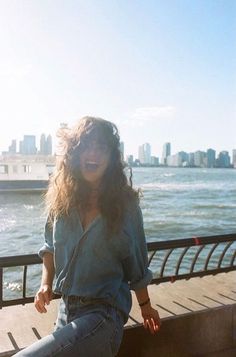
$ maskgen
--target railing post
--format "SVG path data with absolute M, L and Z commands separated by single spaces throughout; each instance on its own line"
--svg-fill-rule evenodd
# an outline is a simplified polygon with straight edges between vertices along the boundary
M 0 309 L 2 309 L 3 293 L 3 268 L 0 268 Z

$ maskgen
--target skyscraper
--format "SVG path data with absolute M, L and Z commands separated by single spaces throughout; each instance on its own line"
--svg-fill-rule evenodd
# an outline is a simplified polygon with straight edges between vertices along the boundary
M 43 155 L 51 155 L 52 153 L 52 139 L 51 135 L 48 135 L 46 139 L 45 133 L 44 135 L 43 133 L 40 138 L 40 154 Z
M 205 165 L 204 160 L 206 157 L 206 153 L 202 151 L 198 150 L 199 151 L 194 152 L 194 165 L 197 167 L 204 167 Z
M 36 137 L 33 135 L 24 135 L 24 137 L 23 141 L 20 142 L 20 153 L 24 155 L 35 155 L 37 153 L 36 142 Z
M 216 160 L 218 168 L 219 167 L 226 168 L 230 167 L 230 157 L 228 152 L 226 151 L 221 151 L 218 156 L 217 160 Z
M 151 147 L 149 143 L 142 144 L 144 145 L 139 146 L 138 154 L 138 158 L 141 164 L 147 164 L 145 165 L 151 164 Z
M 168 142 L 163 145 L 162 159 L 162 163 L 163 165 L 167 165 L 167 157 L 171 155 L 171 144 Z
M 144 148 L 142 144 L 140 147 L 139 145 L 138 152 L 138 159 L 142 165 L 143 164 L 145 163 L 144 152 Z
M 236 167 L 236 149 L 233 149 L 232 154 L 232 164 L 235 169 Z
M 16 140 L 12 140 L 12 142 L 8 149 L 8 152 L 11 154 L 16 154 Z
M 121 157 L 123 161 L 124 159 L 124 142 L 120 142 L 120 147 Z
M 43 155 L 45 154 L 46 150 L 46 138 L 45 134 L 42 134 L 40 138 L 40 154 Z
M 46 155 L 52 155 L 52 136 L 50 134 L 47 136 L 46 145 Z
M 143 143 L 144 149 L 144 154 L 145 164 L 151 164 L 151 145 L 149 143 L 145 143 L 144 145 Z
M 215 159 L 216 161 L 215 154 L 216 154 L 215 150 L 211 149 L 208 149 L 206 155 L 206 165 L 208 168 L 212 168 L 215 167 Z

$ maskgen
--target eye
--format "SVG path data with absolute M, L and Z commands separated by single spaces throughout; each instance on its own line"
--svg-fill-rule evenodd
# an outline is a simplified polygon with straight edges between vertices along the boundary
M 105 144 L 99 144 L 97 147 L 98 150 L 103 153 L 108 153 L 109 151 L 109 147 Z

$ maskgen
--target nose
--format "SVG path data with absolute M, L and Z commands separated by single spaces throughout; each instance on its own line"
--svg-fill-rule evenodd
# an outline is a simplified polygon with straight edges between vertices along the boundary
M 98 146 L 96 144 L 92 143 L 90 144 L 89 144 L 87 148 L 87 152 L 90 154 L 96 154 L 99 150 L 98 151 Z

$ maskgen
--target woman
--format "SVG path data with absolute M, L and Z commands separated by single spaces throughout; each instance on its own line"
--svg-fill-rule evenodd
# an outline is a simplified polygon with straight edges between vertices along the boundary
M 160 328 L 160 321 L 158 313 L 151 305 L 147 288 L 152 278 L 147 262 L 147 251 L 141 213 L 138 202 L 138 193 L 128 184 L 121 160 L 119 135 L 115 124 L 102 119 L 84 116 L 72 130 L 62 130 L 63 156 L 52 179 L 46 197 L 48 216 L 45 232 L 45 243 L 39 253 L 43 261 L 43 270 L 41 286 L 35 297 L 35 307 L 41 313 L 45 313 L 52 297 L 52 285 L 55 271 L 56 279 L 54 291 L 62 296 L 55 332 L 15 355 L 20 356 L 77 356 L 92 357 L 96 356 L 107 357 L 116 355 L 121 342 L 124 325 L 127 321 L 131 306 L 131 296 L 130 289 L 134 290 L 140 307 L 145 326 L 153 334 Z

